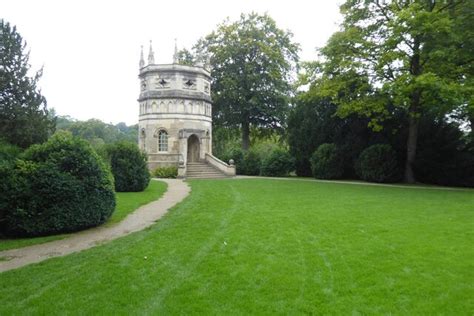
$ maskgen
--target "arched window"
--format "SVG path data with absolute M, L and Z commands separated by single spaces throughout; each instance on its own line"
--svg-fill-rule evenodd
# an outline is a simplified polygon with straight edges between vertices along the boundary
M 167 152 L 168 150 L 168 133 L 164 130 L 160 130 L 158 136 L 158 151 L 161 152 Z

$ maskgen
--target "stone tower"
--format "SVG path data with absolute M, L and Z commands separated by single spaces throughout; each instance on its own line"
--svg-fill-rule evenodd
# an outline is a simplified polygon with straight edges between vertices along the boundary
M 150 41 L 150 48 L 148 56 L 148 64 L 145 65 L 142 49 L 139 65 L 140 93 L 139 100 L 139 147 L 148 154 L 148 163 L 151 170 L 164 166 L 178 166 L 178 175 L 184 177 L 189 163 L 203 163 L 208 164 L 227 175 L 235 175 L 235 168 L 226 164 L 212 156 L 212 102 L 210 94 L 211 75 L 209 68 L 201 64 L 191 66 L 178 64 L 176 46 L 172 64 L 154 64 L 154 54 Z

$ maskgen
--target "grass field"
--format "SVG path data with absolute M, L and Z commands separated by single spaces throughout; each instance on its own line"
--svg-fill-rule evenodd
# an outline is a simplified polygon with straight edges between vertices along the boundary
M 116 193 L 116 198 L 117 204 L 114 212 L 106 224 L 107 226 L 118 222 L 125 218 L 127 215 L 135 210 L 139 207 L 157 199 L 162 196 L 166 190 L 167 184 L 161 181 L 151 181 L 148 187 L 142 192 L 120 192 Z M 51 236 L 30 238 L 10 239 L 0 239 L 0 251 L 11 249 L 19 248 L 65 238 L 69 235 L 67 234 L 63 234 L 59 235 L 55 235 Z
M 474 312 L 474 272 L 473 257 L 474 192 L 427 189 L 414 189 L 293 181 L 251 179 L 214 181 L 196 180 L 191 182 L 192 194 L 149 229 L 89 250 L 0 274 L 0 315 L 23 314 L 264 314 L 440 314 L 465 315 Z

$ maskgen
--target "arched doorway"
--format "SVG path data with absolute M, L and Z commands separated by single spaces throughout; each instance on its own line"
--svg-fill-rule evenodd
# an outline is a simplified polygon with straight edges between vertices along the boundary
M 200 146 L 200 142 L 198 137 L 194 134 L 188 138 L 187 158 L 187 162 L 198 162 L 199 160 Z

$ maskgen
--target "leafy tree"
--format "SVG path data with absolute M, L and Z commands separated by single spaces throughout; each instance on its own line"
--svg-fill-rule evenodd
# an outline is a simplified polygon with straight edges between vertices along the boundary
M 235 22 L 226 21 L 217 27 L 215 31 L 199 41 L 195 48 L 200 54 L 210 56 L 214 79 L 212 83 L 213 99 L 213 120 L 216 125 L 231 127 L 241 127 L 242 147 L 246 151 L 250 145 L 250 127 L 281 128 L 285 121 L 292 89 L 290 83 L 291 79 L 298 57 L 299 46 L 292 42 L 292 33 L 278 28 L 274 20 L 267 15 L 259 15 L 255 13 L 247 15 L 241 15 L 240 20 Z
M 341 177 L 352 178 L 356 175 L 352 164 L 358 157 L 361 151 L 373 142 L 380 141 L 379 138 L 385 139 L 386 135 L 392 132 L 395 127 L 387 124 L 386 128 L 383 133 L 375 133 L 367 127 L 368 120 L 353 114 L 343 118 L 336 116 L 337 106 L 327 98 L 323 98 L 318 95 L 319 91 L 319 86 L 312 86 L 309 91 L 299 96 L 296 100 L 296 105 L 290 113 L 288 120 L 288 128 L 287 130 L 290 152 L 295 158 L 296 173 L 300 176 L 309 176 L 313 175 L 310 160 L 313 153 L 319 146 L 325 143 L 335 143 L 339 149 L 339 153 L 343 155 L 344 164 Z
M 0 19 L 0 137 L 12 144 L 25 148 L 35 143 L 40 143 L 46 140 L 50 134 L 55 130 L 54 118 L 49 117 L 47 107 L 46 100 L 37 87 L 37 84 L 42 75 L 42 69 L 38 71 L 31 77 L 28 74 L 30 69 L 29 60 L 29 53 L 25 52 L 26 44 L 21 36 L 17 31 L 15 27 Z
M 196 60 L 196 58 L 194 54 L 189 50 L 185 48 L 184 48 L 180 50 L 179 49 L 177 57 L 178 61 L 178 64 L 185 65 L 189 65 L 191 66 L 195 64 Z
M 371 117 L 370 127 L 380 131 L 384 119 L 394 115 L 394 111 L 389 109 L 387 105 L 405 110 L 408 121 L 408 130 L 406 150 L 405 181 L 411 183 L 416 182 L 413 168 L 416 157 L 419 123 L 420 118 L 428 114 L 440 117 L 466 106 L 469 102 L 468 98 L 472 93 L 471 66 L 465 66 L 472 62 L 472 50 L 469 54 L 465 43 L 472 43 L 471 31 L 462 29 L 472 22 L 471 1 L 460 0 L 438 1 L 393 1 L 385 3 L 381 1 L 360 1 L 348 0 L 340 7 L 344 17 L 341 31 L 334 34 L 322 51 L 324 58 L 321 94 L 332 97 L 337 106 L 339 114 L 345 116 L 351 113 L 359 113 Z

